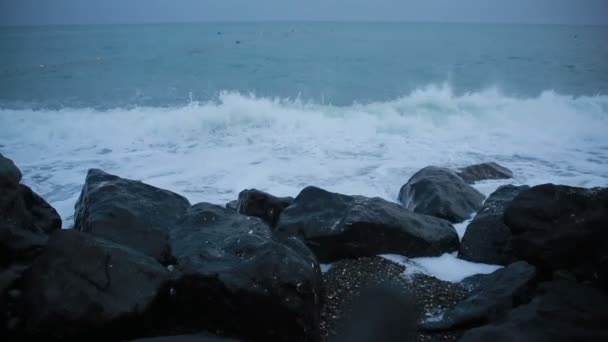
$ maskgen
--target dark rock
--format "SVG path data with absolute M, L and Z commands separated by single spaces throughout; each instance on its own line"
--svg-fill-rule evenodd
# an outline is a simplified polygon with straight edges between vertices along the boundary
M 28 187 L 19 183 L 21 179 L 21 173 L 12 161 L 0 155 L 0 317 L 4 318 L 0 326 L 0 340 L 7 333 L 6 329 L 13 330 L 20 319 L 10 316 L 20 297 L 13 294 L 21 292 L 19 280 L 35 259 L 42 251 L 47 242 L 49 233 L 61 229 L 61 220 L 58 214 L 51 206 Z
M 24 185 L 20 185 L 20 191 L 24 204 L 25 208 L 29 215 L 32 228 L 30 230 L 48 234 L 56 230 L 61 229 L 62 223 L 61 218 L 54 208 L 50 206 L 47 202 L 35 193 L 28 187 Z
M 189 202 L 183 197 L 172 192 L 154 187 L 141 182 L 121 178 L 96 169 L 91 169 L 88 173 L 79 199 L 76 204 L 75 223 L 74 228 L 81 231 L 127 246 L 153 257 L 162 263 L 167 264 L 172 262 L 170 250 L 168 243 L 168 233 L 178 219 L 186 210 L 189 206 Z
M 174 315 L 179 322 L 203 329 L 214 331 L 221 330 L 227 334 L 255 340 L 306 341 L 316 341 L 319 337 L 319 316 L 322 288 L 320 268 L 310 251 L 302 244 L 294 240 L 286 243 L 275 240 L 269 227 L 259 219 L 240 215 L 233 211 L 212 204 L 200 203 L 191 207 L 170 233 L 170 241 L 179 273 L 173 285 L 173 300 L 176 311 Z
M 14 299 L 18 298 L 21 294 L 21 291 L 16 289 L 14 289 L 9 291 L 8 290 L 8 295 L 13 299 Z
M 47 235 L 33 232 L 19 228 L 13 225 L 0 223 L 0 269 L 7 267 L 13 264 L 24 264 L 33 260 L 41 251 L 41 250 L 46 244 L 48 238 Z
M 240 192 L 238 198 L 237 207 L 237 211 L 242 214 L 250 216 L 259 217 L 270 225 L 275 226 L 279 218 L 280 213 L 293 202 L 293 197 L 276 197 L 265 192 L 254 189 L 248 189 Z
M 494 162 L 485 163 L 477 164 L 465 167 L 458 170 L 458 175 L 466 182 L 470 184 L 478 181 L 485 180 L 508 179 L 513 177 L 512 171 Z
M 341 259 L 384 254 L 398 254 L 411 257 L 434 256 L 453 251 L 458 248 L 458 237 L 454 228 L 446 221 L 429 216 L 417 214 L 407 210 L 398 205 L 379 198 L 368 198 L 360 196 L 349 196 L 330 192 L 314 187 L 307 187 L 297 196 L 292 205 L 282 212 L 275 233 L 280 236 L 300 236 L 312 250 L 320 261 L 329 262 Z
M 208 334 L 197 334 L 193 335 L 188 335 L 168 336 L 156 337 L 133 340 L 130 342 L 237 342 L 238 340 L 219 337 Z
M 20 278 L 22 274 L 28 267 L 28 265 L 12 265 L 6 268 L 2 268 L 0 272 L 0 312 L 5 311 L 7 303 L 5 302 L 10 298 L 5 298 L 8 296 L 8 292 L 10 292 L 11 287 L 13 287 L 16 281 Z
M 13 162 L 13 161 L 7 158 L 0 154 L 0 187 L 5 185 L 16 184 L 20 183 L 22 176 L 21 172 Z
M 168 282 L 168 271 L 154 259 L 131 249 L 73 230 L 61 230 L 52 235 L 44 251 L 24 275 L 24 305 L 20 316 L 25 320 L 23 328 L 26 334 L 32 338 L 44 336 L 44 340 L 83 339 L 105 340 L 127 338 L 145 328 L 143 317 L 150 314 L 156 299 Z
M 477 275 L 464 279 L 461 283 L 473 289 L 470 296 L 450 310 L 444 313 L 440 320 L 425 321 L 420 326 L 426 330 L 447 330 L 459 328 L 468 328 L 495 321 L 505 316 L 508 311 L 518 305 L 529 301 L 531 293 L 534 289 L 536 273 L 535 267 L 521 261 L 498 270 L 488 275 Z
M 579 280 L 598 281 L 608 255 L 608 188 L 586 189 L 548 184 L 533 187 L 519 194 L 505 211 L 504 221 L 511 231 L 511 248 L 515 257 L 537 266 L 543 274 L 548 275 L 560 269 L 572 272 Z
M 62 221 L 57 212 L 43 199 L 36 194 L 27 186 L 20 184 L 8 184 L 0 187 L 0 223 L 2 223 L 35 233 L 46 234 L 50 233 L 61 228 Z
M 465 333 L 460 341 L 464 342 L 491 341 L 497 342 L 518 341 L 534 342 L 555 341 L 608 341 L 608 309 L 608 296 L 604 293 L 593 288 L 582 285 L 572 281 L 561 279 L 553 282 L 541 284 L 538 295 L 528 304 L 516 308 L 510 311 L 505 319 L 492 324 L 473 329 Z
M 405 185 L 401 188 L 398 199 L 406 208 L 418 213 L 429 215 L 445 219 L 455 223 L 464 221 L 480 208 L 485 196 L 466 183 L 455 173 L 449 169 L 430 166 L 419 171 L 411 177 Z
M 458 257 L 465 260 L 482 263 L 506 265 L 513 259 L 510 249 L 510 240 L 511 234 L 510 229 L 503 223 L 503 212 L 517 194 L 530 188 L 526 186 L 505 185 L 500 187 L 488 197 L 484 204 L 467 228 L 461 242 Z
M 236 199 L 225 204 L 225 207 L 228 209 L 235 210 L 235 211 L 237 210 L 238 202 Z

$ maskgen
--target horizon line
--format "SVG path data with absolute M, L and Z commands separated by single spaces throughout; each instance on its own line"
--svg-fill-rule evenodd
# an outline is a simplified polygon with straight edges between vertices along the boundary
M 396 24 L 465 24 L 504 25 L 554 26 L 588 26 L 601 27 L 608 26 L 608 23 L 563 23 L 541 22 L 492 21 L 445 21 L 423 20 L 386 20 L 364 19 L 336 19 L 328 20 L 306 19 L 264 19 L 242 20 L 225 19 L 223 20 L 195 20 L 173 21 L 153 21 L 131 22 L 81 23 L 31 23 L 9 24 L 0 23 L 0 27 L 5 28 L 38 27 L 47 27 L 94 26 L 121 26 L 183 24 L 230 24 L 275 23 L 343 23 Z

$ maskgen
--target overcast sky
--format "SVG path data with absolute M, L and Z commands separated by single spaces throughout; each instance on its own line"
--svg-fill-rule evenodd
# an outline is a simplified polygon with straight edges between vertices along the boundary
M 483 22 L 550 23 L 575 24 L 608 24 L 608 0 L 0 0 L 0 25 L 81 24 L 136 23 L 147 22 L 292 20 L 357 20 L 382 21 Z

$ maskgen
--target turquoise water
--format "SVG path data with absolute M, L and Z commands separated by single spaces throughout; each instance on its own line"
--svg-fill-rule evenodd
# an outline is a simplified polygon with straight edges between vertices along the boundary
M 216 99 L 221 91 L 235 91 L 260 97 L 296 98 L 317 103 L 340 105 L 392 100 L 426 85 L 448 83 L 457 95 L 495 87 L 511 97 L 535 97 L 547 90 L 574 96 L 604 94 L 608 93 L 608 27 L 529 25 L 365 23 L 255 23 L 229 24 L 210 23 L 206 24 L 181 24 L 7 28 L 0 28 L 0 108 L 42 108 L 91 107 L 100 109 L 141 106 L 180 106 L 191 102 Z
M 458 167 L 479 162 L 496 161 L 515 171 L 512 183 L 532 185 L 549 182 L 587 187 L 608 186 L 608 27 L 465 24 L 295 23 L 213 24 L 0 28 L 0 152 L 12 158 L 23 169 L 25 182 L 50 201 L 69 224 L 87 169 L 95 167 L 128 178 L 137 179 L 181 193 L 192 201 L 222 203 L 235 199 L 240 190 L 254 187 L 282 196 L 295 196 L 307 184 L 338 192 L 395 199 L 399 189 L 414 172 L 427 165 Z M 475 185 L 487 195 L 501 182 L 490 182 Z

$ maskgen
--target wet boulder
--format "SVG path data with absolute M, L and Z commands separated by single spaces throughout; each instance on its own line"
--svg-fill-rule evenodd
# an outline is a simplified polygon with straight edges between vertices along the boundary
M 157 188 L 141 182 L 118 177 L 96 169 L 91 169 L 88 173 L 80 196 L 75 207 L 76 211 L 74 229 L 127 246 L 155 258 L 165 265 L 171 263 L 172 259 L 168 242 L 168 233 L 178 219 L 186 210 L 189 206 L 188 200 L 181 196 L 167 190 Z
M 542 342 L 547 341 L 608 341 L 608 309 L 608 297 L 605 293 L 593 288 L 583 285 L 571 280 L 561 279 L 541 284 L 534 299 L 528 304 L 520 306 L 510 311 L 505 318 L 494 323 L 467 331 L 460 340 L 464 342 L 493 341 L 499 342 L 518 341 Z
M 237 205 L 237 211 L 242 214 L 261 218 L 271 226 L 275 226 L 279 218 L 280 213 L 293 202 L 293 198 L 289 197 L 277 197 L 262 191 L 254 189 L 247 189 L 239 193 Z
M 49 234 L 61 228 L 62 221 L 57 212 L 51 206 L 28 187 L 22 184 L 4 185 L 0 194 L 0 269 L 15 264 L 26 264 L 32 261 L 39 253 L 46 243 Z
M 228 201 L 225 205 L 225 208 L 230 209 L 236 211 L 237 209 L 238 204 L 238 200 L 234 200 L 229 202 Z
M 401 254 L 409 257 L 434 256 L 457 250 L 459 242 L 455 229 L 449 222 L 433 217 L 412 212 L 398 205 L 379 198 L 369 198 L 361 196 L 350 196 L 326 191 L 316 187 L 307 187 L 297 196 L 292 204 L 282 212 L 275 233 L 280 236 L 296 236 L 302 238 L 321 262 L 332 262 L 340 259 L 373 256 L 380 254 Z
M 529 301 L 536 285 L 536 268 L 524 262 L 520 261 L 487 275 L 477 275 L 463 279 L 462 284 L 472 289 L 470 296 L 442 315 L 440 319 L 423 322 L 421 326 L 423 330 L 432 331 L 449 330 L 474 327 L 501 319 L 514 307 Z
M 41 250 L 45 246 L 48 239 L 47 235 L 26 230 L 14 225 L 5 223 L 0 223 L 0 270 L 15 264 L 26 264 L 34 260 L 36 256 L 40 254 Z
M 546 275 L 558 270 L 567 270 L 574 274 L 578 279 L 596 282 L 606 265 L 605 261 L 608 256 L 608 188 L 600 188 L 588 189 L 549 184 L 545 184 L 530 188 L 516 196 L 504 213 L 504 221 L 511 231 L 511 249 L 515 258 L 526 261 L 536 266 Z
M 509 179 L 513 177 L 512 171 L 507 168 L 500 165 L 494 162 L 490 162 L 488 163 L 484 163 L 472 165 L 459 169 L 457 173 L 464 181 L 470 184 L 479 181 L 486 180 Z
M 169 272 L 153 258 L 115 243 L 73 230 L 62 230 L 53 234 L 43 252 L 24 275 L 23 284 L 23 305 L 20 312 L 21 328 L 25 336 L 33 339 L 42 337 L 46 340 L 74 340 L 79 339 L 110 340 L 118 340 L 134 336 L 145 329 L 145 317 L 151 317 L 158 297 L 166 288 L 169 278 Z
M 238 342 L 238 340 L 219 337 L 208 334 L 202 334 L 198 333 L 200 334 L 187 335 L 165 336 L 146 338 L 139 339 L 130 341 L 131 342 Z
M 406 184 L 402 186 L 398 198 L 405 208 L 409 209 L 417 213 L 429 215 L 444 219 L 454 223 L 462 222 L 467 219 L 474 213 L 481 208 L 485 196 L 479 192 L 468 184 L 452 170 L 445 168 L 430 166 L 419 171 L 410 178 Z
M 472 221 L 467 227 L 461 242 L 458 257 L 465 260 L 483 263 L 505 265 L 510 262 L 513 258 L 510 248 L 510 240 L 511 234 L 510 230 L 503 221 L 503 215 L 506 208 L 517 195 L 530 187 L 523 186 L 506 185 L 500 187 L 486 199 L 482 207 Z
M 199 203 L 189 208 L 170 233 L 170 244 L 177 262 L 176 271 L 178 275 L 172 286 L 174 309 L 172 314 L 181 324 L 211 331 L 221 330 L 228 336 L 241 336 L 246 339 L 257 340 L 296 341 L 315 341 L 319 339 L 319 320 L 322 285 L 320 268 L 315 258 L 305 245 L 295 239 L 280 241 L 274 238 L 269 226 L 258 218 L 241 215 L 232 210 L 206 203 Z
M 25 185 L 20 183 L 22 177 L 20 171 L 11 160 L 5 157 L 0 154 L 0 222 L 9 225 L 35 233 L 47 234 L 52 232 L 61 228 L 62 222 L 60 217 L 54 208 L 51 207 L 47 202 Z
M 56 230 L 61 229 L 62 223 L 61 218 L 55 209 L 42 198 L 30 189 L 27 185 L 20 184 L 20 192 L 26 212 L 29 217 L 29 222 L 30 226 L 29 230 L 48 234 Z
M 44 200 L 25 185 L 21 184 L 21 172 L 10 159 L 0 155 L 0 315 L 3 319 L 0 325 L 0 337 L 5 334 L 15 329 L 19 319 L 13 315 L 20 298 L 21 288 L 19 281 L 23 274 L 42 251 L 48 241 L 48 235 L 54 231 L 61 229 L 62 221 L 57 212 Z
M 5 157 L 0 153 L 0 186 L 20 183 L 22 176 L 21 172 L 17 166 L 16 166 L 12 160 Z

